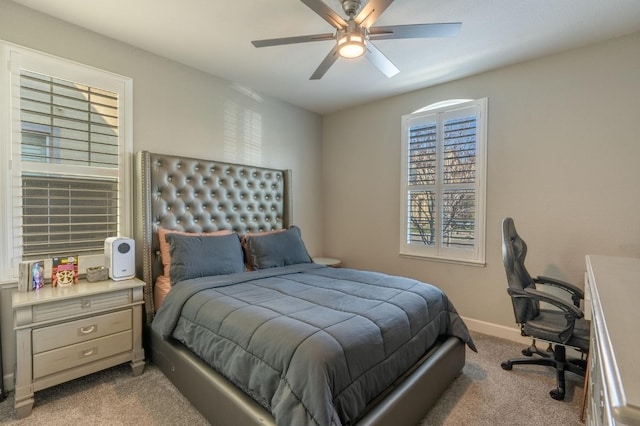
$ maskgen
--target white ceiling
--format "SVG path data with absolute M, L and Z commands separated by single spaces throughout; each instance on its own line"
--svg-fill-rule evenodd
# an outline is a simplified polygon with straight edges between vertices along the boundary
M 334 45 L 328 41 L 254 49 L 251 40 L 333 32 L 332 27 L 299 0 L 114 0 L 93 1 L 81 0 L 14 0 L 15 2 L 107 36 L 221 77 L 258 94 L 268 95 L 322 114 L 381 98 L 422 88 L 507 65 L 635 32 L 640 30 L 640 0 L 396 0 L 379 18 L 375 25 L 390 25 L 445 22 L 462 22 L 461 32 L 454 38 L 382 40 L 374 43 L 401 71 L 389 80 L 364 58 L 352 60 L 339 59 L 321 80 L 310 81 L 309 77 Z M 343 16 L 340 0 L 323 0 Z

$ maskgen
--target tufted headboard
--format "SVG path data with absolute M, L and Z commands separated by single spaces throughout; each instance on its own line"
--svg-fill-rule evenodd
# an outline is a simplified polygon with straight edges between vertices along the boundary
M 159 226 L 168 229 L 192 232 L 206 232 L 227 229 L 240 234 L 288 228 L 292 222 L 291 195 L 291 171 L 274 169 L 139 151 L 136 155 L 135 218 L 134 235 L 136 242 L 136 255 L 137 275 L 146 282 L 144 295 L 146 323 L 150 323 L 155 313 L 153 293 L 155 280 L 163 271 L 160 255 L 157 231 Z

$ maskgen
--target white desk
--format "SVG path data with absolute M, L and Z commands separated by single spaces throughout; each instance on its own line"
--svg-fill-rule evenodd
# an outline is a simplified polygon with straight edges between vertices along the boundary
M 640 259 L 590 255 L 586 257 L 589 290 L 591 295 L 592 314 L 589 381 L 586 385 L 587 397 L 587 425 L 640 425 L 640 305 Z

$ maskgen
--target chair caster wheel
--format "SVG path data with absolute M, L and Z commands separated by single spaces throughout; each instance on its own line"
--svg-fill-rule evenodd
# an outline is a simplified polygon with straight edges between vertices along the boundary
M 559 400 L 560 401 L 564 400 L 565 394 L 565 393 L 558 390 L 559 389 L 554 389 L 549 392 L 550 396 L 555 400 Z
M 505 370 L 512 370 L 513 364 L 509 362 L 503 362 L 502 364 L 501 362 L 501 367 Z
M 521 351 L 524 356 L 531 357 L 533 355 L 533 351 L 532 351 L 528 348 L 526 348 Z

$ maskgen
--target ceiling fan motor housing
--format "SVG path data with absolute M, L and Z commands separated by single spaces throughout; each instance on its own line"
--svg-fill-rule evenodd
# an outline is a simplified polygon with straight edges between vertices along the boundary
M 359 9 L 361 4 L 360 0 L 343 0 L 342 5 L 343 9 L 347 16 L 352 17 L 354 17 Z

